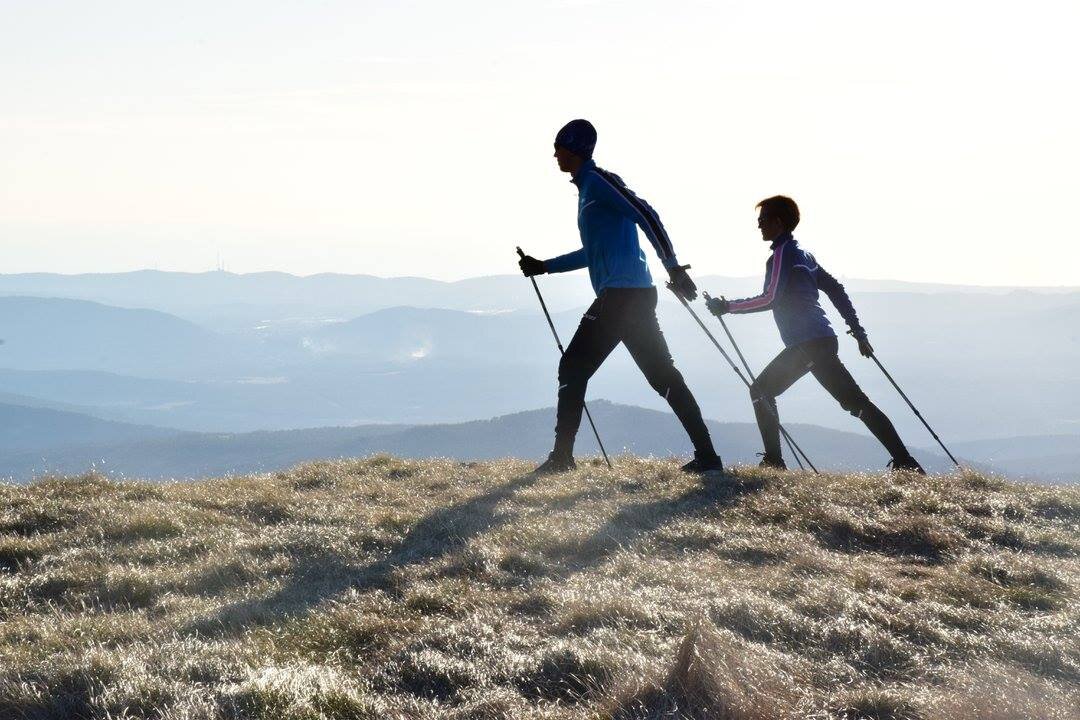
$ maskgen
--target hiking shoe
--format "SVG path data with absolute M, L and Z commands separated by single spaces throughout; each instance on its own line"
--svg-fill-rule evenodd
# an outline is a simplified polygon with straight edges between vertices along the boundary
M 695 451 L 695 458 L 681 467 L 682 471 L 701 475 L 710 474 L 723 474 L 723 465 L 720 457 L 714 453 L 704 454 Z
M 772 456 L 767 453 L 757 453 L 763 458 L 759 463 L 759 467 L 764 468 L 769 468 L 779 470 L 788 470 L 785 461 L 780 457 Z
M 922 475 L 926 475 L 925 471 L 922 467 L 911 455 L 904 458 L 894 458 L 888 462 L 888 466 L 893 472 L 906 471 L 910 471 Z
M 530 473 L 538 476 L 569 472 L 575 470 L 577 466 L 572 456 L 558 455 L 552 451 L 544 462 Z

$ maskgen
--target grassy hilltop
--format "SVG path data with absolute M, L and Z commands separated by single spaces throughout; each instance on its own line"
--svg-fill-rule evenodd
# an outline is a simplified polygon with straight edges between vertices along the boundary
M 934 477 L 782 474 L 739 468 L 727 481 L 711 483 L 681 473 L 672 461 L 620 458 L 614 472 L 594 463 L 566 476 L 533 479 L 522 462 L 402 461 L 380 458 L 317 463 L 274 474 L 160 485 L 82 477 L 0 487 L 0 718 L 441 718 L 467 720 L 537 718 L 656 719 L 890 718 L 970 720 L 977 718 L 1080 718 L 1080 490 L 1015 485 L 973 474 Z

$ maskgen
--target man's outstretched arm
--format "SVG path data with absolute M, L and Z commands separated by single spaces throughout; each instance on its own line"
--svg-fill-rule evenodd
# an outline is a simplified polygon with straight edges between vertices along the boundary
M 531 277 L 548 273 L 563 272 L 578 269 L 586 266 L 588 260 L 583 249 L 544 261 L 530 255 L 526 255 L 518 248 L 520 256 L 519 267 L 526 277 Z
M 583 268 L 587 266 L 588 259 L 584 247 L 577 250 L 545 261 L 544 262 L 547 272 L 552 273 L 566 272 Z

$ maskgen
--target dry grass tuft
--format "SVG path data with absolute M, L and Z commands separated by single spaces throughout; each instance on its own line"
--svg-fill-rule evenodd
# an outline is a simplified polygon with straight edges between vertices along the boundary
M 621 457 L 614 471 L 587 461 L 575 473 L 534 479 L 522 462 L 407 461 L 382 457 L 312 463 L 280 473 L 161 485 L 110 481 L 98 475 L 47 478 L 29 486 L 0 486 L 0 718 L 207 720 L 437 719 L 464 720 L 882 718 L 913 720 L 1080 719 L 1080 491 L 1019 485 L 973 473 L 944 476 L 815 475 L 737 468 L 719 483 L 684 475 L 674 461 Z
M 181 535 L 183 531 L 183 526 L 172 518 L 158 515 L 144 514 L 146 515 L 126 518 L 104 529 L 104 539 L 115 542 L 136 542 L 142 540 L 161 540 Z
M 1080 713 L 1076 687 L 1069 688 L 1002 664 L 993 662 L 965 669 L 947 679 L 952 692 L 938 694 L 928 700 L 928 717 L 954 720 L 1074 720 Z
M 515 686 L 528 698 L 551 701 L 578 702 L 600 693 L 613 679 L 618 666 L 610 654 L 570 643 L 561 643 L 544 651 L 534 664 L 514 679 Z
M 922 720 L 924 716 L 918 705 L 908 694 L 894 688 L 870 687 L 843 693 L 837 697 L 829 713 L 838 720 Z
M 792 712 L 798 704 L 798 695 L 795 691 L 796 679 L 783 670 L 784 658 L 766 650 L 705 626 L 699 626 L 686 635 L 679 645 L 670 669 L 658 680 L 648 681 L 615 702 L 602 716 L 611 720 L 647 720 L 678 717 L 682 720 L 770 720 L 793 716 Z
M 0 543 L 0 572 L 16 572 L 21 571 L 40 558 L 43 552 L 39 545 L 29 538 L 15 536 L 4 538 Z

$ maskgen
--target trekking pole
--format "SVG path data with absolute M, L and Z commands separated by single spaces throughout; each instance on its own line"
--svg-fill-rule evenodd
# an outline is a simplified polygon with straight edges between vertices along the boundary
M 752 382 L 756 382 L 756 378 L 747 361 L 740 349 L 722 316 L 717 316 L 724 331 L 744 367 Z M 789 450 L 794 457 L 801 471 L 805 469 L 802 462 L 791 441 L 786 434 L 784 438 Z M 711 300 L 710 295 L 706 292 L 702 293 L 706 301 Z
M 751 385 L 742 372 L 729 355 L 719 343 L 687 301 L 669 285 L 668 286 L 704 332 L 745 385 L 750 389 Z M 780 417 L 776 416 L 779 429 L 783 435 L 803 456 L 810 467 L 816 474 L 820 473 L 810 460 L 779 422 Z M 771 411 L 771 405 L 766 404 Z
M 724 331 L 752 382 L 756 382 L 756 378 L 740 348 L 734 338 L 722 316 L 717 316 Z M 797 452 L 789 436 L 785 431 L 784 439 L 788 447 L 800 469 L 804 470 L 803 462 L 800 458 L 801 449 Z M 707 292 L 703 292 L 703 296 L 708 302 L 711 298 Z
M 909 406 L 918 418 L 952 461 L 958 468 L 962 469 L 961 465 L 944 444 L 940 438 L 925 419 L 919 411 L 893 378 L 873 352 L 871 352 L 869 356 L 881 370 L 886 377 Z M 848 334 L 853 334 L 850 330 Z
M 556 343 L 558 349 L 561 355 L 566 354 L 543 298 L 538 287 L 535 277 L 530 277 L 533 286 Z M 605 461 L 610 470 L 614 467 L 611 462 L 598 433 L 597 429 L 587 406 L 583 400 L 583 408 Z M 524 258 L 525 254 L 519 246 L 516 249 L 520 257 Z

